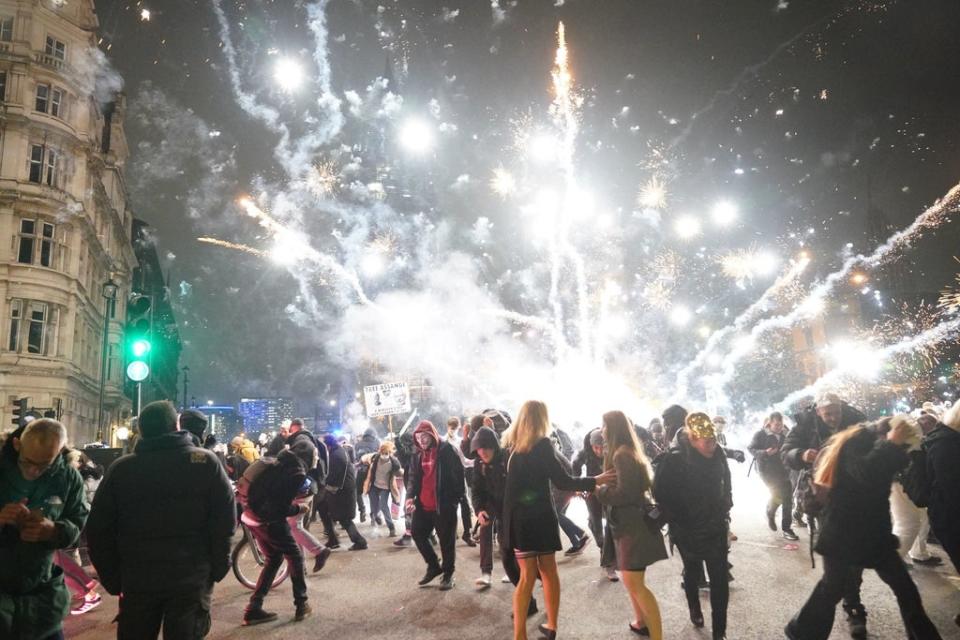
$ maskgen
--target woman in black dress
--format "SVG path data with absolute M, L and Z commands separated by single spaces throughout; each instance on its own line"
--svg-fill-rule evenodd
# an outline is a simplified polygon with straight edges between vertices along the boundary
M 608 472 L 594 478 L 575 478 L 567 474 L 557 457 L 549 436 L 551 427 L 546 405 L 538 401 L 528 401 L 522 407 L 516 420 L 504 434 L 504 440 L 509 450 L 504 505 L 505 549 L 514 550 L 522 574 L 513 595 L 514 640 L 527 640 L 526 623 L 528 605 L 538 574 L 542 580 L 547 612 L 547 623 L 539 628 L 547 638 L 556 638 L 560 595 L 560 586 L 555 554 L 562 549 L 559 535 L 557 514 L 551 491 L 551 481 L 559 490 L 578 491 L 593 491 L 596 487 L 616 478 L 615 472 Z

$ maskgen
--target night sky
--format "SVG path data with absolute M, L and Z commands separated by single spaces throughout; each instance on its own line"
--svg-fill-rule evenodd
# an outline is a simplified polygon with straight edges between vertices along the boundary
M 660 385 L 703 344 L 696 326 L 720 327 L 762 294 L 773 278 L 734 282 L 723 276 L 716 257 L 736 249 L 764 249 L 787 261 L 805 247 L 815 256 L 805 283 L 831 272 L 848 253 L 872 251 L 867 222 L 868 197 L 896 229 L 904 227 L 960 180 L 960 38 L 960 2 L 838 1 L 446 0 L 332 0 L 325 5 L 330 88 L 345 119 L 337 134 L 312 149 L 304 168 L 328 162 L 337 167 L 336 187 L 307 207 L 293 186 L 299 178 L 274 155 L 279 136 L 242 109 L 233 91 L 219 25 L 211 1 L 100 2 L 101 45 L 126 83 L 128 136 L 132 154 L 126 173 L 134 211 L 155 228 L 162 262 L 169 270 L 195 396 L 230 403 L 242 396 L 293 395 L 305 411 L 335 395 L 354 352 L 343 336 L 345 314 L 356 303 L 327 273 L 197 242 L 204 235 L 269 251 L 267 232 L 238 208 L 237 198 L 263 190 L 272 195 L 262 206 L 350 268 L 363 262 L 355 251 L 363 242 L 388 245 L 388 273 L 363 283 L 370 298 L 396 290 L 443 290 L 429 275 L 455 250 L 468 254 L 481 289 L 509 309 L 532 315 L 545 306 L 542 254 L 523 241 L 525 185 L 553 183 L 548 170 L 530 168 L 516 148 L 517 131 L 548 124 L 557 22 L 565 22 L 575 85 L 583 102 L 576 151 L 577 174 L 599 202 L 606 220 L 581 224 L 590 288 L 616 277 L 631 330 L 624 348 L 649 355 L 649 362 L 631 369 L 653 372 L 647 384 Z M 295 57 L 309 74 L 319 76 L 305 2 L 222 0 L 243 88 L 280 114 L 296 140 L 325 129 L 330 111 L 317 107 L 317 77 L 290 93 L 282 92 L 273 76 L 278 59 Z M 957 272 L 960 234 L 955 220 L 919 238 L 900 261 L 908 275 L 906 288 L 924 293 L 931 303 Z M 644 287 L 662 274 L 664 258 L 679 262 L 679 277 L 669 279 L 669 302 L 683 301 L 697 314 L 693 324 L 681 330 L 664 321 L 664 309 L 643 302 Z M 413 158 L 397 146 L 396 131 L 410 116 L 427 120 L 438 138 L 428 157 Z M 440 314 L 452 325 L 477 312 L 451 296 L 452 308 L 423 306 L 401 311 L 398 323 Z M 720 230 L 707 223 L 710 208 L 720 199 L 736 202 L 740 215 L 733 228 Z M 654 177 L 667 187 L 666 207 L 643 211 L 636 193 Z M 690 242 L 675 238 L 672 221 L 687 214 L 704 215 L 704 234 Z M 488 185 L 497 167 L 509 169 L 521 185 L 515 198 L 500 198 Z M 369 88 L 391 66 L 402 107 Z M 374 166 L 390 166 L 386 202 L 370 196 Z M 476 348 L 446 349 L 451 369 L 475 366 Z M 289 190 L 297 204 L 285 209 L 275 198 Z M 880 290 L 891 286 L 878 271 L 871 282 Z M 380 147 L 369 142 L 379 130 L 388 134 Z M 435 379 L 446 369 L 426 366 Z

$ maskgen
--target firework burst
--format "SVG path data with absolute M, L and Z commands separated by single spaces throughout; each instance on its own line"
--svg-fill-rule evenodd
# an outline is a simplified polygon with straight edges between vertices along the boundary
M 960 274 L 957 274 L 955 283 L 949 286 L 942 291 L 939 301 L 939 306 L 946 312 L 955 312 L 960 311 Z M 960 262 L 960 258 L 955 258 L 956 262 Z
M 506 199 L 516 192 L 517 186 L 515 178 L 508 170 L 501 166 L 494 169 L 490 184 L 491 189 L 502 198 Z
M 638 195 L 638 203 L 641 207 L 651 209 L 664 209 L 667 204 L 667 200 L 668 192 L 665 186 L 657 176 L 653 176 L 646 184 L 642 186 Z

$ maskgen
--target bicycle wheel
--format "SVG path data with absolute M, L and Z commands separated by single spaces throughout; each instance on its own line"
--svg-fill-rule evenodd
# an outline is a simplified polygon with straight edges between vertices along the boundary
M 231 554 L 231 564 L 235 577 L 245 587 L 251 590 L 255 589 L 260 574 L 264 564 L 264 559 L 255 543 L 251 545 L 252 537 L 244 536 L 234 548 Z M 272 586 L 274 588 L 281 584 L 288 576 L 289 570 L 287 565 L 284 561 L 274 579 Z

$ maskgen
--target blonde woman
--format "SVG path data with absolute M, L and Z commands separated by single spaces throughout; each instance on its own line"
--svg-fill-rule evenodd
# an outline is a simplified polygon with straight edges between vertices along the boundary
M 646 567 L 668 557 L 660 529 L 647 521 L 645 508 L 649 501 L 648 495 L 652 488 L 649 466 L 632 425 L 621 411 L 612 411 L 604 414 L 602 432 L 605 445 L 604 470 L 616 472 L 617 482 L 597 488 L 597 496 L 605 508 L 608 525 L 605 535 L 610 537 L 616 553 L 616 562 L 634 610 L 635 620 L 628 625 L 635 634 L 648 635 L 654 640 L 661 640 L 663 636 L 660 612 L 656 598 L 645 584 Z
M 889 423 L 887 432 L 872 427 L 856 426 L 834 435 L 820 454 L 815 465 L 814 482 L 830 492 L 815 550 L 823 556 L 824 573 L 808 600 L 786 627 L 786 636 L 793 640 L 826 640 L 832 631 L 836 606 L 841 599 L 850 574 L 871 567 L 896 595 L 908 639 L 939 640 L 941 636 L 925 613 L 918 590 L 898 553 L 898 540 L 892 533 L 889 497 L 894 476 L 908 464 L 907 446 L 918 439 L 917 429 L 906 416 L 895 416 Z
M 551 482 L 561 491 L 591 491 L 615 478 L 615 472 L 606 472 L 594 478 L 574 478 L 565 471 L 548 436 L 551 430 L 547 407 L 542 401 L 528 401 L 523 406 L 514 422 L 503 436 L 509 447 L 504 505 L 505 550 L 514 552 L 520 567 L 520 579 L 513 594 L 514 640 L 527 640 L 526 621 L 529 603 L 538 574 L 542 580 L 547 613 L 547 623 L 539 626 L 541 633 L 549 639 L 556 638 L 560 597 L 560 586 L 555 554 L 562 549 L 559 534 L 557 513 L 551 492 Z

